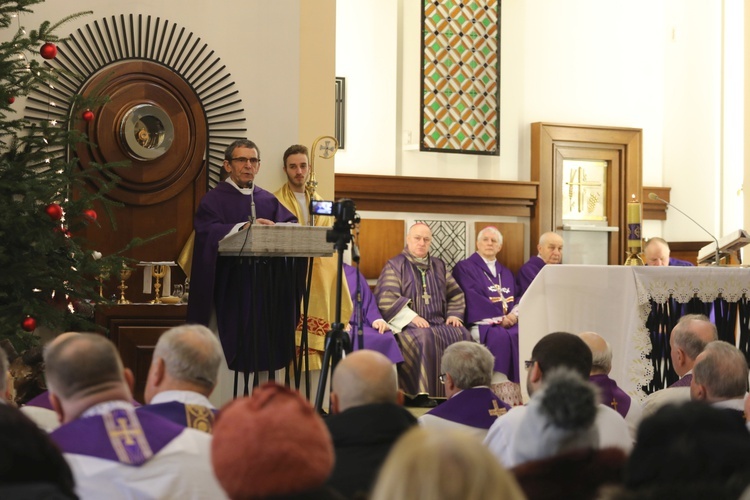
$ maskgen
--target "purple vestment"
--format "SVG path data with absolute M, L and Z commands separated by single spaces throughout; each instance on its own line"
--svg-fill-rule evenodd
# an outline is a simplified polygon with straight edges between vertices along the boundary
M 627 415 L 631 404 L 631 397 L 617 386 L 616 382 L 604 374 L 596 374 L 590 376 L 590 381 L 600 389 L 600 402 L 605 405 L 609 406 L 620 414 L 624 419 Z
M 669 260 L 669 266 L 686 267 L 690 267 L 694 266 L 694 264 L 688 261 L 678 259 L 670 257 Z
M 354 311 L 349 322 L 351 326 L 350 336 L 354 350 L 358 350 L 357 327 L 357 299 L 356 295 L 357 285 L 357 277 L 359 277 L 359 282 L 362 305 L 363 320 L 362 325 L 364 348 L 377 351 L 385 355 L 394 363 L 399 363 L 404 360 L 394 335 L 391 331 L 387 331 L 382 334 L 372 327 L 373 322 L 382 318 L 374 297 L 365 278 L 355 267 L 344 264 L 345 274 L 354 307 Z
M 124 463 L 135 466 L 144 464 L 180 434 L 184 428 L 159 416 L 148 413 L 143 414 L 139 412 L 137 417 L 135 411 L 124 409 L 114 409 L 107 414 L 81 418 L 63 425 L 50 433 L 50 437 L 60 448 L 63 453 L 84 455 Z M 111 428 L 107 430 L 107 418 L 112 422 Z
M 491 274 L 487 265 L 478 253 L 474 253 L 469 258 L 457 263 L 452 273 L 465 295 L 467 324 L 473 324 L 482 320 L 504 316 L 512 310 L 515 304 L 515 282 L 512 272 L 496 261 L 494 265 L 496 272 L 496 277 Z M 504 373 L 512 382 L 519 383 L 518 323 L 507 329 L 498 324 L 492 325 L 478 325 L 480 342 L 490 350 L 495 358 L 494 371 Z
M 390 322 L 406 305 L 430 324 L 430 328 L 418 328 L 409 323 L 398 335 L 398 342 L 405 361 L 398 365 L 400 387 L 408 394 L 427 393 L 432 396 L 444 396 L 444 386 L 439 382 L 441 358 L 446 347 L 458 340 L 472 340 L 466 328 L 449 326 L 445 322 L 449 315 L 463 319 L 465 305 L 463 293 L 440 259 L 429 257 L 426 263 L 418 263 L 406 250 L 389 260 L 382 271 L 375 290 L 378 307 L 386 320 Z M 429 298 L 424 297 L 425 291 Z
M 669 386 L 670 388 L 683 387 L 690 387 L 692 381 L 693 375 L 692 373 L 688 373 L 675 382 Z
M 248 220 L 251 213 L 250 195 L 243 194 L 228 182 L 222 182 L 204 195 L 194 218 L 195 242 L 192 265 L 190 295 L 187 313 L 187 322 L 208 325 L 213 307 L 215 306 L 219 333 L 229 369 L 247 372 L 281 368 L 287 365 L 293 354 L 293 338 L 304 279 L 304 259 L 280 258 L 218 258 L 218 244 L 237 224 Z M 253 190 L 256 216 L 278 222 L 296 222 L 296 218 L 270 193 L 256 186 Z
M 463 390 L 431 410 L 427 414 L 454 422 L 477 428 L 489 429 L 501 413 L 500 409 L 510 410 L 510 406 L 499 398 L 488 387 L 477 387 Z
M 516 301 L 520 300 L 520 299 L 535 278 L 544 266 L 545 264 L 544 260 L 537 256 L 532 256 L 526 263 L 522 265 L 516 277 L 516 295 L 517 293 Z
M 218 410 L 195 404 L 186 404 L 176 401 L 143 405 L 136 411 L 139 416 L 144 412 L 155 414 L 165 418 L 175 423 L 184 427 L 188 427 L 208 433 L 212 435 L 214 421 L 218 414 Z

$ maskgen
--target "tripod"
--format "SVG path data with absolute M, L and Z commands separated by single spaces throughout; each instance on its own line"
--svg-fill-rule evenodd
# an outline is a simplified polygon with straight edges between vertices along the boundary
M 349 233 L 345 234 L 330 230 L 327 236 L 336 235 L 335 248 L 338 255 L 336 292 L 336 302 L 335 321 L 331 326 L 331 330 L 327 332 L 319 382 L 317 389 L 315 403 L 315 409 L 321 413 L 330 364 L 330 370 L 332 374 L 345 352 L 351 352 L 351 344 L 349 336 L 344 330 L 341 320 L 342 287 L 343 273 L 343 254 L 351 237 Z

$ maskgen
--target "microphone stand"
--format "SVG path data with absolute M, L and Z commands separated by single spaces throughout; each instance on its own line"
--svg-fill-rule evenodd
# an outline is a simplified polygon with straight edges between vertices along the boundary
M 674 205 L 667 201 L 661 198 L 653 192 L 648 195 L 649 199 L 656 200 L 660 201 L 664 203 L 668 206 L 673 208 L 686 217 L 710 236 L 714 240 L 716 245 L 715 258 L 715 264 L 718 268 L 720 265 L 720 260 L 719 243 L 717 238 L 705 228 L 694 219 Z

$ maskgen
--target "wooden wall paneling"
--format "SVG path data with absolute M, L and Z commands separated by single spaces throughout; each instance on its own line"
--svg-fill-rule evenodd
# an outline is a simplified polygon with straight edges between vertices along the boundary
M 335 195 L 337 199 L 348 198 L 354 201 L 358 210 L 397 212 L 444 213 L 455 214 L 494 215 L 529 217 L 538 198 L 538 182 L 476 180 L 393 176 L 335 174 Z
M 493 226 L 497 228 L 503 236 L 503 245 L 496 258 L 505 267 L 511 270 L 515 275 L 518 271 L 525 261 L 524 254 L 524 223 L 502 222 L 474 222 L 474 238 L 469 247 L 470 254 L 476 251 L 476 236 L 482 228 L 489 226 Z M 532 247 L 532 254 L 534 254 L 536 246 Z
M 401 220 L 367 219 L 363 219 L 360 223 L 359 241 L 358 245 L 360 252 L 360 270 L 367 279 L 377 279 L 387 260 L 400 253 L 405 245 L 405 221 Z
M 654 193 L 659 197 L 668 202 L 670 201 L 670 196 L 671 188 L 667 187 L 650 187 L 644 186 L 642 189 L 642 193 L 641 198 L 643 207 L 642 212 L 642 218 L 645 220 L 667 220 L 667 205 L 661 201 L 649 199 L 649 194 Z

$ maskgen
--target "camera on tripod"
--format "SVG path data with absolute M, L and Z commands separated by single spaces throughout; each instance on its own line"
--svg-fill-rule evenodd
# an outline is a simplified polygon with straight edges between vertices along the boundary
M 336 243 L 340 242 L 347 243 L 351 240 L 351 229 L 360 221 L 360 217 L 356 212 L 356 207 L 354 202 L 350 199 L 342 199 L 336 202 L 324 200 L 311 200 L 310 213 L 314 215 L 322 215 L 334 217 L 335 221 L 332 229 L 327 232 L 326 237 L 326 242 Z

